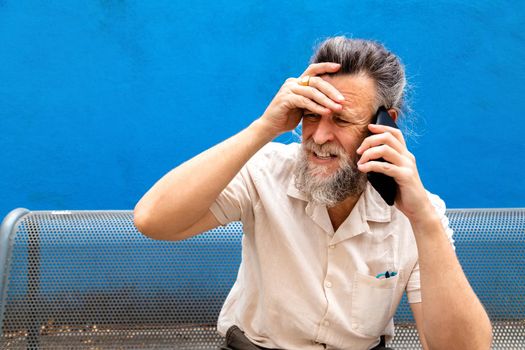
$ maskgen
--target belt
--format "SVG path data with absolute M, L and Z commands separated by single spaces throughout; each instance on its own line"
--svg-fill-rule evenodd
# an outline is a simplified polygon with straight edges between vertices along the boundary
M 224 346 L 219 349 L 224 350 L 271 350 L 271 349 L 258 346 L 254 344 L 245 336 L 243 331 L 238 327 L 234 325 L 229 328 L 226 334 L 225 346 Z
M 271 349 L 262 347 L 254 344 L 245 336 L 243 331 L 238 327 L 234 325 L 229 328 L 226 335 L 225 345 L 220 348 L 220 350 L 273 350 Z M 379 344 L 370 350 L 392 350 L 394 349 L 385 347 L 385 336 L 381 336 Z

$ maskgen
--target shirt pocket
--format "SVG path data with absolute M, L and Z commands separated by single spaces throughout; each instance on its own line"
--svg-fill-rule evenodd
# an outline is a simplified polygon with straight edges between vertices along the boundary
M 397 283 L 400 275 L 388 278 L 380 279 L 356 272 L 352 289 L 352 307 L 351 311 L 352 329 L 357 332 L 364 335 L 374 337 L 379 337 L 383 333 L 393 315 L 391 311 Z

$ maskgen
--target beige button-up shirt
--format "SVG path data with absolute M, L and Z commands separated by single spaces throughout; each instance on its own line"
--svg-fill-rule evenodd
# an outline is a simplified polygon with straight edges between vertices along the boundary
M 237 279 L 224 304 L 218 320 L 218 332 L 224 335 L 230 326 L 237 325 L 253 343 L 269 348 L 290 349 L 368 349 L 376 345 L 380 335 L 394 336 L 393 316 L 402 296 L 406 292 L 410 303 L 421 302 L 420 281 L 416 243 L 409 221 L 399 210 L 386 204 L 369 184 L 350 214 L 340 227 L 334 232 L 326 207 L 309 202 L 306 195 L 295 188 L 293 172 L 300 144 L 285 145 L 272 142 L 258 152 L 242 169 L 217 199 L 210 209 L 222 225 L 239 220 L 243 222 L 242 259 Z M 444 215 L 445 205 L 440 198 L 429 193 L 430 198 L 440 216 L 452 243 L 452 232 Z M 376 277 L 387 271 L 398 273 L 390 278 Z

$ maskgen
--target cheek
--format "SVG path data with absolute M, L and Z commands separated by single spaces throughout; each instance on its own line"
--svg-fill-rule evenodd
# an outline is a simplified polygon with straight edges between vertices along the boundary
M 302 138 L 302 141 L 308 140 L 311 136 L 315 128 L 310 125 L 307 123 L 303 123 L 302 126 L 301 130 L 302 130 L 301 134 Z
M 347 153 L 355 160 L 356 155 L 356 151 L 358 147 L 359 147 L 366 136 L 361 129 L 353 129 L 355 130 L 350 130 L 338 138 L 341 144 L 344 148 Z

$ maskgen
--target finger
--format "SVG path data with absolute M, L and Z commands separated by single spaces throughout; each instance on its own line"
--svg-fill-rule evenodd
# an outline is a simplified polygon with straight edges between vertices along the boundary
M 382 158 L 388 162 L 400 166 L 404 165 L 406 163 L 404 159 L 401 154 L 389 146 L 385 144 L 378 146 L 367 149 L 362 155 L 359 160 L 357 164 L 363 164 L 375 160 Z
M 384 125 L 374 124 L 369 124 L 369 130 L 373 133 L 375 134 L 387 132 L 392 134 L 396 139 L 398 139 L 401 144 L 406 145 L 406 143 L 403 136 L 401 131 L 397 128 L 392 127 Z
M 331 84 L 325 80 L 319 77 L 311 77 L 309 81 L 309 86 L 314 87 L 330 98 L 334 101 L 340 103 L 345 100 L 344 96 Z
M 337 72 L 340 68 L 341 65 L 337 63 L 329 62 L 324 62 L 320 63 L 316 63 L 312 64 L 305 70 L 301 76 L 302 77 L 306 75 L 313 76 L 315 76 L 328 73 L 333 73 Z
M 316 103 L 312 100 L 306 97 L 299 95 L 294 95 L 293 100 L 294 105 L 299 108 L 308 110 L 309 111 L 316 114 L 323 115 L 327 114 L 331 112 L 330 109 L 327 108 L 321 105 Z
M 328 108 L 333 111 L 341 111 L 343 107 L 340 103 L 335 102 L 327 96 L 317 89 L 312 87 L 303 86 L 296 84 L 290 88 L 292 92 L 296 94 L 301 95 L 315 101 L 318 104 Z
M 356 151 L 357 154 L 362 154 L 368 149 L 381 145 L 385 144 L 389 146 L 396 151 L 402 154 L 408 153 L 408 151 L 405 144 L 400 142 L 391 132 L 385 132 L 380 134 L 375 134 L 364 139 L 361 145 Z
M 372 172 L 381 173 L 394 178 L 398 178 L 401 173 L 401 168 L 392 164 L 387 162 L 375 161 L 370 161 L 363 164 L 358 164 L 358 168 L 361 172 L 366 173 Z

